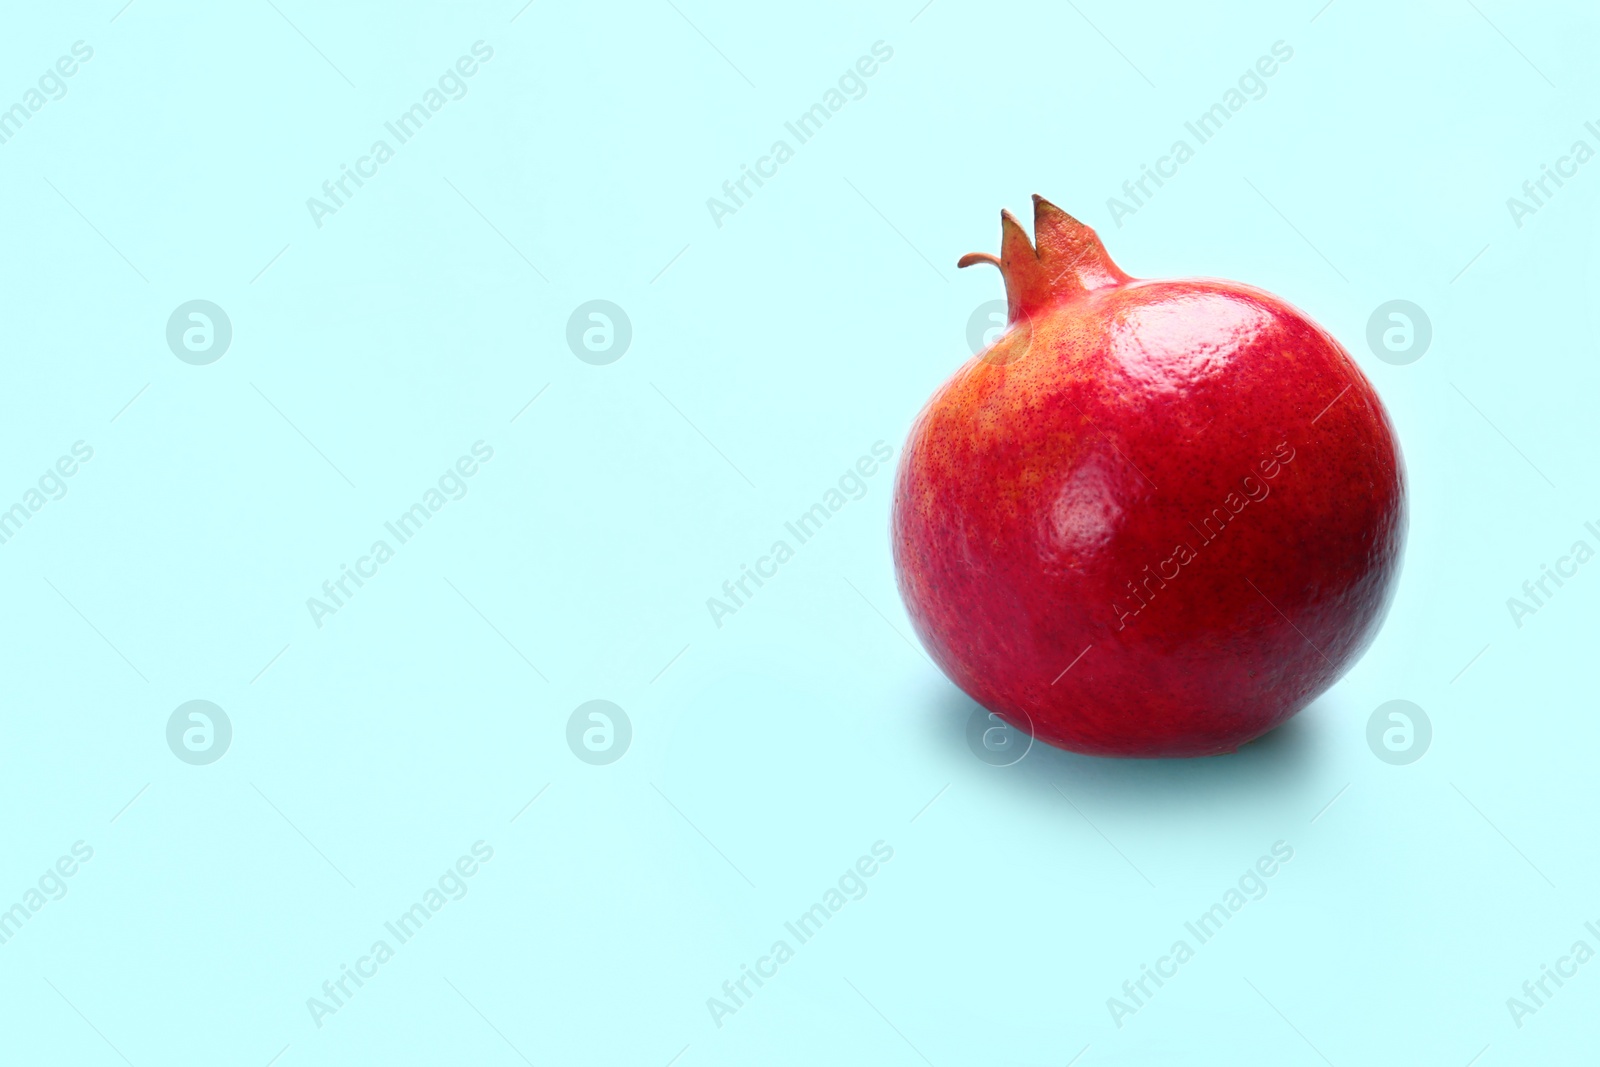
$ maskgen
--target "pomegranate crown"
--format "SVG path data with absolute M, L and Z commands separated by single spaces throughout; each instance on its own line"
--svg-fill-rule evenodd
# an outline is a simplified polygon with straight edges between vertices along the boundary
M 1125 283 L 1132 279 L 1115 265 L 1094 230 L 1035 193 L 1034 198 L 1034 242 L 1030 242 L 1019 221 L 1007 210 L 1001 210 L 1002 232 L 1001 256 L 973 252 L 960 258 L 958 268 L 988 262 L 1000 268 L 1007 292 L 1008 322 L 1031 315 L 1051 305 L 1080 294 Z

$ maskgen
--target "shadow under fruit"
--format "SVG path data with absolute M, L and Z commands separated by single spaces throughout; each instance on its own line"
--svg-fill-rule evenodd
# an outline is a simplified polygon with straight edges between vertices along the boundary
M 1336 681 L 1374 639 L 1394 590 L 1406 527 L 1404 472 L 1393 429 L 1371 384 L 1337 341 L 1302 313 L 1268 292 L 1224 280 L 1134 280 L 1114 264 L 1094 231 L 1036 195 L 1034 244 L 1009 212 L 1002 212 L 1002 255 L 968 254 L 959 264 L 993 263 L 1005 278 L 1009 324 L 1002 337 L 943 384 L 916 420 L 898 467 L 892 518 L 893 549 L 900 592 L 921 640 L 946 674 L 978 703 L 1051 745 L 1100 756 L 1169 757 L 1228 753 L 1290 718 Z

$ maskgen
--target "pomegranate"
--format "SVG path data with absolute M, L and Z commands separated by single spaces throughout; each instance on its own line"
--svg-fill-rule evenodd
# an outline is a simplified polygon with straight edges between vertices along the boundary
M 1010 213 L 1002 211 L 1001 255 L 967 254 L 958 264 L 993 263 L 1003 273 L 1008 309 L 1007 331 L 941 387 L 916 419 L 898 465 L 891 534 L 899 588 L 919 637 L 944 672 L 981 706 L 1053 746 L 1105 756 L 1173 757 L 1228 753 L 1286 721 L 1336 681 L 1370 644 L 1387 610 L 1398 573 L 1406 522 L 1402 461 L 1390 422 L 1371 384 L 1336 340 L 1297 309 L 1261 289 L 1216 279 L 1136 280 L 1117 268 L 1092 229 L 1035 195 L 1035 245 Z

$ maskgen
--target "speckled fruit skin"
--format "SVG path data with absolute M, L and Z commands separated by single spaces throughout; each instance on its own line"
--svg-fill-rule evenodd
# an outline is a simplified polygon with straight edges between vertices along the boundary
M 1001 266 L 1011 323 L 996 344 L 956 372 L 918 416 L 898 466 L 891 536 L 901 595 L 921 640 L 947 675 L 979 704 L 1054 746 L 1104 756 L 1175 757 L 1228 753 L 1284 722 L 1336 681 L 1368 646 L 1385 616 L 1399 569 L 1406 522 L 1403 466 L 1392 428 L 1372 386 L 1338 342 L 1299 311 L 1268 292 L 1220 280 L 1136 281 L 1115 267 L 1093 230 L 1035 196 L 1035 247 L 1012 215 L 1002 212 L 1002 255 L 964 257 Z

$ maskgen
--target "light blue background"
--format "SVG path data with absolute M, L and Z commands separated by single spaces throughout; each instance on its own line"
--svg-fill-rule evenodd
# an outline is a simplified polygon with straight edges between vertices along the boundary
M 1504 602 L 1600 518 L 1594 451 L 1596 161 L 1518 228 L 1505 203 L 1600 118 L 1596 18 L 1578 5 L 1350 0 L 1282 5 L 881 3 L 767 6 L 688 0 L 611 4 L 109 3 L 11 6 L 0 43 L 0 107 L 18 99 L 78 39 L 95 55 L 0 151 L 5 388 L 0 397 L 0 506 L 9 505 L 80 438 L 95 455 L 0 551 L 5 709 L 0 908 L 82 839 L 95 855 L 0 951 L 0 1059 L 81 1064 L 588 1063 L 669 1064 L 1511 1064 L 1592 1060 L 1600 964 L 1589 964 L 1519 1030 L 1504 1003 L 1600 919 L 1593 663 L 1600 564 L 1586 568 L 1519 629 Z M 998 250 L 997 211 L 1040 192 L 1095 226 L 1131 274 L 1238 278 L 1284 295 L 1342 338 L 1389 405 L 1408 463 L 1413 518 L 1399 596 L 1378 642 L 1345 679 L 1285 728 L 1227 759 L 1115 763 L 1039 749 L 1008 769 L 980 763 L 963 740 L 970 706 L 911 643 L 888 559 L 889 469 L 719 629 L 704 604 L 880 439 L 897 451 L 921 403 L 966 357 L 967 318 L 1001 289 L 992 270 L 955 271 L 960 253 Z M 314 626 L 305 602 L 480 439 L 495 458 L 334 617 Z M 1294 59 L 1138 213 L 1116 226 L 1105 203 L 1280 39 Z M 1295 859 L 1120 1030 L 1106 1004 L 1279 839 Z M 304 204 L 480 39 L 495 57 L 321 229 Z M 895 853 L 854 900 L 719 1029 L 705 1005 L 879 839 Z M 719 229 L 705 204 L 880 39 L 895 51 L 854 100 Z M 495 858 L 336 1014 L 315 1025 L 306 1004 L 479 839 Z M 1426 309 L 1435 339 L 1411 366 L 1380 363 L 1363 340 L 1373 308 L 1399 297 Z M 581 763 L 564 740 L 571 710 L 599 697 L 627 710 L 633 746 L 609 767 Z M 191 367 L 166 347 L 167 316 L 191 298 L 225 308 L 235 337 L 220 362 Z M 1396 697 L 1424 707 L 1435 737 L 1419 763 L 1390 767 L 1367 748 L 1368 715 Z M 193 698 L 225 708 L 235 736 L 220 762 L 191 767 L 166 747 L 167 716 Z M 635 336 L 619 362 L 592 367 L 566 347 L 567 317 L 591 298 L 623 306 Z

